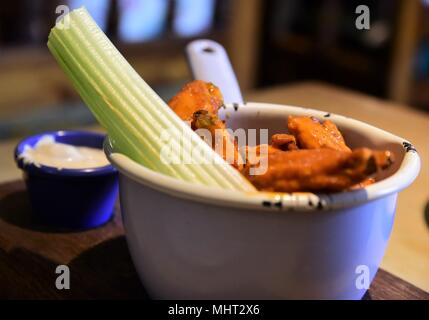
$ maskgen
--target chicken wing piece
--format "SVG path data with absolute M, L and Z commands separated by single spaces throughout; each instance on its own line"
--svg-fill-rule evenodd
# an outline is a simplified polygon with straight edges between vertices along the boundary
M 271 154 L 279 152 L 294 150 L 298 150 L 296 143 L 295 137 L 291 135 L 287 134 L 276 134 L 271 137 L 272 142 L 271 145 L 267 144 L 262 144 L 254 146 L 245 146 L 245 163 L 248 165 L 256 165 L 260 163 L 261 157 L 266 157 Z
M 171 109 L 184 121 L 191 121 L 194 113 L 200 110 L 205 110 L 217 116 L 218 109 L 223 105 L 223 97 L 219 89 L 215 85 L 200 80 L 196 80 L 185 85 L 178 94 L 175 95 L 168 103 Z
M 205 110 L 201 110 L 194 113 L 191 124 L 192 130 L 206 129 L 210 134 L 212 140 L 211 143 L 212 148 L 229 163 L 238 170 L 242 170 L 244 162 L 238 149 L 238 146 L 233 136 L 230 135 L 226 127 L 224 122 L 219 119 L 216 115 Z
M 352 185 L 349 189 L 349 190 L 353 190 L 360 189 L 375 183 L 376 182 L 375 178 L 371 177 L 369 178 L 367 178 L 360 182 L 354 185 Z
M 246 165 L 242 172 L 254 185 L 257 189 L 265 191 L 286 192 L 297 192 L 301 191 L 318 192 L 335 192 L 347 189 L 361 182 L 378 171 L 386 168 L 393 163 L 392 155 L 387 151 L 374 151 L 365 148 L 348 151 L 342 151 L 325 148 L 319 149 L 305 149 L 281 152 L 268 153 L 268 169 L 263 175 L 249 175 L 251 165 Z
M 262 145 L 250 146 L 246 146 L 245 149 L 245 156 L 244 154 L 245 162 L 245 166 L 258 166 L 261 162 L 261 158 L 265 158 L 269 156 L 268 155 L 279 152 L 285 152 L 280 149 L 271 145 L 265 144 L 260 144 Z
M 344 151 L 351 152 L 350 148 L 346 145 L 345 141 L 341 133 L 333 122 L 328 120 L 322 123 L 314 117 L 300 116 L 289 116 L 288 121 L 288 131 L 296 137 L 299 147 L 305 149 L 312 149 L 327 148 L 340 151 Z
M 279 149 L 283 151 L 293 150 L 297 150 L 298 149 L 295 137 L 293 135 L 285 134 L 276 134 L 272 136 L 272 144 L 271 144 L 273 148 Z

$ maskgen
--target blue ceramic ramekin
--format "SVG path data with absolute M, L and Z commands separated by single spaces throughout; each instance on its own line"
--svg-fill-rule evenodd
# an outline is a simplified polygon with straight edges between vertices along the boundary
M 112 216 L 118 192 L 118 177 L 116 169 L 110 164 L 102 167 L 83 169 L 59 169 L 42 165 L 38 166 L 31 163 L 26 163 L 18 156 L 23 152 L 26 145 L 33 147 L 43 136 L 49 135 L 54 137 L 55 141 L 72 145 L 90 147 L 102 149 L 105 135 L 93 132 L 77 131 L 55 131 L 46 132 L 25 138 L 18 144 L 15 150 L 15 160 L 19 168 L 23 170 L 28 193 L 32 207 L 34 221 L 39 224 L 55 227 L 61 229 L 70 229 L 75 230 L 92 228 L 106 223 Z

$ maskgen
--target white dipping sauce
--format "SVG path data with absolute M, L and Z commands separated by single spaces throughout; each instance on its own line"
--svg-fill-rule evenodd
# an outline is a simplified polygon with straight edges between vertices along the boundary
M 86 147 L 80 147 L 57 142 L 55 140 L 53 136 L 48 135 L 41 138 L 34 147 L 25 146 L 23 151 L 19 157 L 23 159 L 25 163 L 32 163 L 38 166 L 43 165 L 53 167 L 60 169 L 82 169 L 100 167 L 108 165 L 109 163 L 104 153 L 101 149 Z

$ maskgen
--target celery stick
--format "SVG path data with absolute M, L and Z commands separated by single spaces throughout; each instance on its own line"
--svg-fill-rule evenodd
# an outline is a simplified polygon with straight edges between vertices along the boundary
M 79 38 L 79 43 L 85 42 L 87 39 L 80 34 L 87 34 L 87 38 L 91 38 L 92 35 L 96 35 L 95 39 L 104 45 L 96 47 L 95 48 L 97 59 L 101 59 L 100 54 L 105 56 L 107 60 L 113 57 L 116 59 L 108 61 L 110 63 L 104 64 L 101 69 L 106 70 L 111 66 L 117 66 L 119 60 L 121 63 L 121 70 L 115 75 L 124 75 L 128 74 L 137 75 L 131 67 L 116 50 L 108 39 L 102 32 L 98 32 L 98 28 L 94 22 L 86 14 L 82 20 L 78 20 L 85 25 L 85 28 L 80 28 L 79 31 L 75 30 L 75 36 Z M 168 108 L 169 113 L 163 111 L 161 114 L 159 108 L 154 109 L 161 122 L 170 115 L 170 122 L 165 124 L 166 127 L 171 125 L 171 121 L 174 120 L 176 125 L 182 127 L 181 120 Z M 128 88 L 134 88 L 136 83 L 144 83 L 144 88 L 136 91 L 134 93 L 140 94 L 140 97 L 147 98 L 141 93 L 150 90 L 151 94 L 147 97 L 157 97 L 162 104 L 164 104 L 146 83 L 139 78 L 140 81 L 129 82 L 124 90 Z M 72 12 L 73 17 L 80 16 L 77 12 Z M 130 92 L 128 92 L 127 97 L 132 96 Z M 152 103 L 146 99 L 147 100 L 142 103 Z M 120 81 L 127 81 L 123 77 Z M 92 46 L 91 43 L 87 43 L 87 46 Z M 120 85 L 123 83 L 120 82 L 115 85 Z M 203 174 L 206 174 L 206 171 L 202 171 Z M 123 68 L 124 68 L 128 71 L 124 72 Z M 105 51 L 109 52 L 106 56 Z M 151 109 L 147 108 L 150 113 Z M 141 110 L 137 108 L 137 112 Z M 98 50 L 102 47 L 103 50 Z M 180 135 L 180 132 L 175 133 Z M 207 179 L 207 176 L 202 178 Z M 115 77 L 111 80 L 114 81 Z M 150 120 L 149 125 L 152 123 Z
M 77 52 L 70 52 L 70 56 L 71 56 L 70 60 L 72 61 L 76 61 L 76 57 L 80 54 Z M 117 113 L 119 119 L 124 120 L 126 123 L 127 119 L 125 118 L 124 118 L 122 114 L 117 112 L 116 108 L 111 108 L 113 112 Z M 137 116 L 135 114 L 131 114 L 129 118 L 132 119 Z M 78 63 L 75 67 L 75 69 L 77 69 L 82 68 Z M 87 74 L 83 68 L 81 71 L 83 75 L 87 75 Z M 155 165 L 158 165 L 163 164 L 158 161 L 155 161 Z M 139 132 L 134 130 L 135 135 L 141 135 Z M 97 88 L 100 86 L 96 83 L 92 84 Z M 166 168 L 171 170 L 175 168 L 171 166 Z M 66 48 L 62 48 L 63 52 L 69 50 Z M 58 41 L 57 44 L 62 45 L 61 41 Z M 101 77 L 98 81 L 104 81 Z M 145 139 L 144 136 L 140 136 L 141 139 Z M 115 89 L 111 88 L 110 90 L 112 91 Z M 145 163 L 150 166 L 150 164 L 146 162 Z M 108 107 L 111 104 L 107 103 Z M 163 172 L 168 174 L 170 172 Z M 188 174 L 188 180 L 190 179 Z M 119 100 L 118 103 L 120 103 Z M 55 38 L 55 33 L 54 36 Z M 145 128 L 147 127 L 142 127 Z M 153 168 L 156 169 L 158 168 Z M 180 171 L 179 174 L 181 173 Z
M 127 119 L 123 114 L 114 108 L 113 109 L 108 101 L 107 106 L 115 113 L 117 114 L 117 119 L 122 121 L 126 126 L 128 122 L 128 119 L 132 122 L 136 115 L 131 113 Z M 155 158 L 155 161 L 151 161 L 152 163 L 145 162 L 148 166 L 156 170 L 163 172 L 163 169 L 169 169 L 174 171 L 174 167 L 158 167 L 163 164 Z M 132 126 L 130 126 L 134 135 L 145 141 L 144 144 L 147 152 L 147 148 L 151 148 L 152 146 L 142 133 L 137 130 Z M 75 62 L 80 53 L 71 51 L 70 54 L 70 61 Z M 87 77 L 89 76 L 85 70 L 89 68 L 83 68 L 78 63 L 75 67 L 75 69 L 80 69 L 80 72 Z M 98 82 L 96 82 L 92 84 L 98 91 L 102 91 Z M 115 91 L 113 87 L 110 87 L 109 91 L 113 92 Z M 164 172 L 167 174 L 174 175 L 174 172 Z M 68 48 L 63 47 L 62 50 L 64 51 L 68 51 Z M 103 82 L 105 80 L 101 77 L 99 80 L 99 82 Z M 142 128 L 147 130 L 147 126 L 140 126 Z M 176 175 L 179 175 L 184 172 L 179 171 Z M 188 179 L 193 178 L 188 173 Z M 62 45 L 61 41 L 58 41 L 57 44 Z M 115 101 L 119 104 L 122 102 L 117 100 Z M 107 94 L 105 91 L 101 94 Z M 159 148 L 161 148 L 161 144 L 159 144 Z M 153 154 L 156 150 L 152 150 Z M 138 150 L 142 148 L 136 149 Z M 136 125 L 139 126 L 139 124 Z
M 95 57 L 92 61 L 88 61 L 87 56 L 82 54 L 80 48 L 86 41 L 86 47 L 91 48 L 94 46 L 84 37 L 82 37 L 83 30 L 88 30 L 88 28 L 74 28 L 73 34 L 67 34 L 63 37 L 65 41 L 69 41 L 73 57 L 81 55 L 80 56 L 85 63 L 84 67 L 89 69 L 99 62 L 100 67 L 96 69 L 96 73 L 94 75 L 98 82 L 106 82 L 107 79 L 106 87 L 108 87 L 115 104 L 122 104 L 123 108 L 121 112 L 126 113 L 131 122 L 135 119 L 139 119 L 135 113 L 135 111 L 144 111 L 144 114 L 140 115 L 147 121 L 144 125 L 134 123 L 137 127 L 145 129 L 149 132 L 159 132 L 164 128 L 160 127 L 152 127 L 156 122 L 147 111 L 146 109 L 141 109 L 133 110 L 132 106 L 140 102 L 131 99 L 134 97 L 122 83 L 117 80 L 117 76 L 109 70 L 110 64 L 106 64 L 100 56 L 93 49 L 91 57 Z M 195 174 L 199 175 L 199 179 L 203 179 L 209 182 L 213 179 L 206 170 L 196 171 L 191 168 L 187 171 L 188 179 L 193 179 Z M 163 146 L 162 140 L 154 140 L 151 147 L 153 146 L 160 150 Z M 115 86 L 121 89 L 122 96 L 116 96 Z M 76 40 L 69 38 L 74 35 L 78 41 L 79 46 L 76 45 Z M 158 116 L 159 116 L 163 119 L 166 115 L 160 114 L 157 109 Z M 178 136 L 182 133 L 178 130 L 173 134 Z M 165 127 L 168 127 L 169 123 L 165 123 Z M 54 30 L 53 37 L 57 36 Z M 182 174 L 185 168 L 181 167 Z M 109 88 L 110 83 L 114 84 Z M 176 129 L 173 127 L 169 127 L 170 129 Z M 196 160 L 202 160 L 197 157 Z M 170 142 L 174 144 L 174 140 Z M 178 150 L 180 147 L 176 145 Z M 220 180 L 220 184 L 224 181 Z M 123 70 L 120 74 L 124 73 Z M 145 101 L 147 103 L 151 102 Z
M 237 171 L 224 161 L 187 126 L 143 80 L 128 63 L 98 27 L 84 8 L 69 13 L 70 28 L 61 29 L 54 26 L 49 36 L 48 46 L 52 53 L 71 80 L 82 97 L 97 119 L 107 130 L 114 144 L 115 152 L 120 152 L 153 170 L 187 181 L 213 186 L 244 191 L 255 191 L 254 187 Z M 164 143 L 160 138 L 160 133 L 167 128 L 172 135 L 170 143 L 173 156 L 180 157 L 181 155 L 191 157 L 199 163 L 204 163 L 205 159 L 211 164 L 170 164 L 161 162 L 160 155 Z M 194 138 L 187 144 L 182 144 L 180 138 L 182 134 Z

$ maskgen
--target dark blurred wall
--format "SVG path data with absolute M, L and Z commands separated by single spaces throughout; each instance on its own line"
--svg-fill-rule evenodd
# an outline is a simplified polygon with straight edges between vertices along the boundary
M 323 1 L 307 0 L 266 0 L 264 4 L 263 30 L 261 41 L 261 55 L 258 86 L 268 86 L 281 83 L 304 80 L 319 80 L 352 88 L 380 96 L 385 96 L 386 88 L 395 21 L 398 8 L 398 1 L 393 0 L 353 1 L 327 0 Z M 357 15 L 355 11 L 356 7 L 362 4 L 367 5 L 370 9 L 371 30 L 358 30 L 355 25 Z

